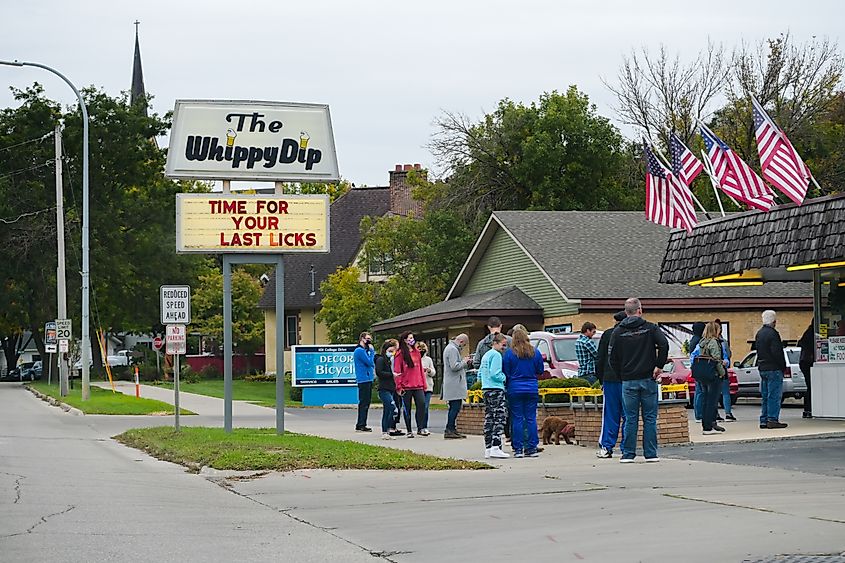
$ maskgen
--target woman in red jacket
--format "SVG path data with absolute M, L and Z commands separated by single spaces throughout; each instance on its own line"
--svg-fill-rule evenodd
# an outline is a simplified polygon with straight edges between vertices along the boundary
M 407 429 L 407 437 L 413 438 L 410 411 L 412 398 L 415 404 L 415 416 L 418 434 L 422 436 L 429 436 L 429 431 L 424 427 L 425 415 L 425 397 L 426 381 L 423 371 L 420 352 L 416 349 L 414 335 L 408 330 L 399 335 L 399 351 L 395 354 L 393 369 L 397 392 L 402 395 L 404 408 L 404 417 Z

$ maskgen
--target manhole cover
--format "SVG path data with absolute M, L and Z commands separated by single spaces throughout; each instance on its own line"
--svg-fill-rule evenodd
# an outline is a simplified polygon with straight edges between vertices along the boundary
M 777 555 L 755 559 L 749 559 L 743 560 L 743 563 L 845 563 L 845 558 L 841 555 Z

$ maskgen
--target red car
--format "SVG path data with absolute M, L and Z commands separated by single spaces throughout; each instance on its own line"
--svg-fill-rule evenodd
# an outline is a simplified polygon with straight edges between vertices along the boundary
M 678 358 L 670 358 L 663 369 L 663 373 L 661 377 L 661 384 L 665 385 L 681 383 L 687 383 L 690 391 L 690 400 L 687 407 L 692 409 L 695 391 L 695 381 L 691 374 L 690 363 L 689 358 L 683 357 Z M 739 389 L 737 377 L 733 368 L 729 368 L 728 371 L 730 386 L 731 405 L 736 404 Z M 686 398 L 684 392 L 678 392 L 677 398 Z M 720 396 L 720 405 L 721 403 L 721 394 Z

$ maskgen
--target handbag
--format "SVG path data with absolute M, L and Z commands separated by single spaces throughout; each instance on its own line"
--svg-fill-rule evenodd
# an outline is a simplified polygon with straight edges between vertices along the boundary
M 711 359 L 699 356 L 695 360 L 692 364 L 691 369 L 691 373 L 694 379 L 705 381 L 709 381 L 715 379 L 717 373 L 716 368 L 716 362 Z

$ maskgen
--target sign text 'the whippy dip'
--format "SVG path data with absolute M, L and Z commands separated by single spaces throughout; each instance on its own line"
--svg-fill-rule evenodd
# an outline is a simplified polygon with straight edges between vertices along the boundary
M 340 180 L 328 105 L 273 102 L 206 100 L 176 100 L 165 175 L 174 178 L 295 182 L 299 181 L 328 182 Z
M 176 200 L 177 252 L 201 252 L 221 253 L 226 252 L 253 253 L 329 252 L 329 197 L 325 195 L 265 195 L 193 194 L 179 193 Z

